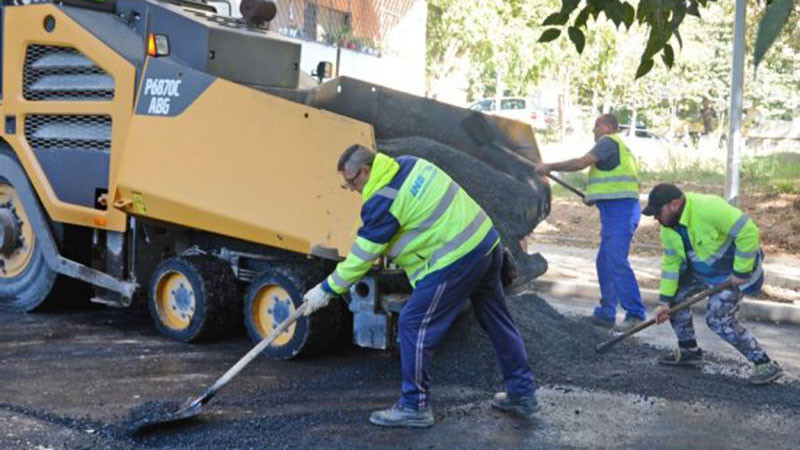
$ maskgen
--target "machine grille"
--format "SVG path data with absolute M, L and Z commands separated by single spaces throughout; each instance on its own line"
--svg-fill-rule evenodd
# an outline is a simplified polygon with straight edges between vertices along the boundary
M 114 96 L 114 80 L 109 74 L 75 48 L 46 45 L 31 45 L 27 47 L 23 79 L 23 95 L 26 100 L 76 100 L 81 101 L 112 100 Z
M 111 129 L 112 121 L 110 116 L 106 115 L 28 115 L 25 119 L 25 136 L 30 146 L 35 150 L 91 150 L 105 152 L 109 152 L 111 143 Z

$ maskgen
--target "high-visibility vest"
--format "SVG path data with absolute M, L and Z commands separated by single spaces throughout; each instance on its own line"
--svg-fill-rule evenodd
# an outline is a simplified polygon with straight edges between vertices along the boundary
M 686 228 L 692 251 L 687 254 L 682 237 L 675 229 L 668 227 L 661 227 L 661 237 L 663 253 L 660 292 L 662 298 L 674 296 L 677 292 L 681 273 L 694 264 L 702 264 L 722 275 L 734 274 L 743 278 L 749 277 L 753 282 L 762 275 L 753 271 L 759 254 L 759 229 L 747 215 L 718 196 L 692 193 L 685 193 L 685 205 L 678 223 Z M 730 266 L 730 256 L 724 258 L 728 252 L 733 252 L 733 264 Z M 750 282 L 740 287 L 744 291 Z M 720 266 L 727 260 L 725 267 Z
M 362 195 L 362 225 L 346 259 L 340 262 L 323 284 L 323 288 L 338 294 L 344 293 L 369 270 L 374 260 L 386 254 L 399 266 L 404 269 L 412 286 L 433 272 L 443 269 L 457 261 L 479 245 L 492 233 L 497 236 L 490 218 L 481 208 L 448 174 L 424 159 L 405 156 L 394 159 L 377 153 Z M 497 245 L 500 237 L 496 237 L 493 245 Z
M 600 170 L 596 165 L 592 165 L 588 175 L 588 185 L 586 193 L 586 201 L 595 202 L 599 200 L 630 198 L 638 200 L 640 187 L 638 168 L 636 160 L 618 134 L 611 134 L 604 137 L 614 140 L 619 145 L 619 165 L 610 171 Z

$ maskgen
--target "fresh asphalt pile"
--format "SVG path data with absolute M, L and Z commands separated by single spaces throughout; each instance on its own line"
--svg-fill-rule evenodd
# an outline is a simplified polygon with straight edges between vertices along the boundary
M 379 141 L 378 150 L 391 156 L 410 155 L 423 158 L 444 169 L 489 215 L 502 237 L 504 245 L 510 249 L 519 263 L 522 278 L 529 280 L 544 274 L 547 267 L 546 261 L 539 255 L 529 255 L 520 247 L 519 240 L 531 233 L 538 223 L 545 219 L 549 209 L 549 193 L 539 184 L 521 181 L 484 163 L 468 154 L 434 140 L 421 137 L 409 137 Z
M 691 369 L 659 366 L 655 361 L 664 351 L 634 340 L 618 344 L 603 354 L 595 353 L 596 345 L 610 338 L 608 332 L 599 330 L 586 321 L 562 315 L 540 297 L 528 293 L 508 300 L 510 308 L 526 344 L 534 371 L 541 384 L 567 384 L 587 388 L 629 393 L 682 401 L 719 401 L 745 404 L 753 407 L 768 406 L 787 410 L 800 415 L 800 384 L 796 380 L 763 387 L 751 387 L 746 379 L 707 373 Z M 477 331 L 477 326 L 468 324 L 466 334 L 476 347 L 488 358 L 493 354 Z M 728 360 L 706 355 L 708 363 L 739 368 L 748 364 L 745 360 Z

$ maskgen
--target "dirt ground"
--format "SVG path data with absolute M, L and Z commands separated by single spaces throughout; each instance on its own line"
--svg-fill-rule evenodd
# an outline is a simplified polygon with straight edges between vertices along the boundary
M 800 194 L 777 194 L 755 193 L 744 195 L 741 199 L 742 208 L 756 223 L 760 228 L 763 247 L 768 254 L 775 256 L 800 254 Z M 549 217 L 534 232 L 534 239 L 562 240 L 565 244 L 580 247 L 596 247 L 600 239 L 600 220 L 597 208 L 584 205 L 580 200 L 571 196 L 558 196 L 553 199 Z M 655 255 L 660 254 L 660 228 L 655 219 L 643 216 L 633 241 L 632 254 Z M 688 191 L 722 194 L 722 190 L 698 186 L 683 186 Z M 652 186 L 645 186 L 642 192 L 648 192 Z

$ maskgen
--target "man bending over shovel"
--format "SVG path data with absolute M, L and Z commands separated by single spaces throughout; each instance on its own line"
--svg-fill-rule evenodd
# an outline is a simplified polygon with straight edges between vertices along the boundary
M 349 189 L 362 194 L 361 226 L 350 252 L 327 279 L 305 294 L 308 314 L 327 305 L 332 297 L 343 294 L 368 271 L 375 259 L 386 254 L 405 271 L 414 290 L 400 314 L 398 325 L 401 350 L 402 387 L 399 401 L 390 408 L 372 413 L 370 420 L 373 424 L 390 427 L 429 427 L 435 423 L 429 402 L 428 371 L 435 350 L 466 301 L 470 299 L 478 321 L 492 341 L 506 385 L 506 391 L 495 395 L 491 405 L 499 409 L 530 417 L 535 411 L 534 380 L 522 339 L 507 308 L 501 282 L 502 253 L 499 236 L 490 219 L 477 203 L 443 171 L 429 162 L 419 158 L 402 156 L 395 159 L 354 144 L 341 155 L 337 168 Z
M 670 307 L 711 285 L 718 285 L 729 279 L 732 286 L 709 297 L 706 318 L 709 327 L 746 357 L 754 366 L 753 374 L 749 379 L 750 383 L 759 385 L 771 383 L 783 375 L 781 367 L 768 356 L 751 333 L 740 324 L 736 317 L 743 294 L 757 295 L 763 283 L 763 253 L 759 245 L 759 231 L 753 220 L 718 196 L 683 192 L 673 184 L 659 184 L 653 188 L 643 214 L 655 217 L 661 225 L 661 236 L 663 252 L 661 286 L 661 300 L 666 303 L 655 310 L 657 324 L 669 320 L 678 338 L 678 347 L 673 354 L 660 360 L 660 364 L 694 367 L 702 365 L 702 352 L 695 339 L 692 314 L 689 308 L 676 312 L 671 318 L 667 313 Z

